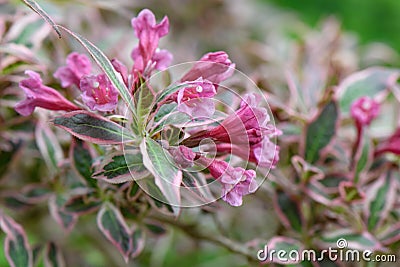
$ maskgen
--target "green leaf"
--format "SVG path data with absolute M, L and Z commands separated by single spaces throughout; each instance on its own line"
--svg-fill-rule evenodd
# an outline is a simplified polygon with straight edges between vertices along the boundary
M 302 229 L 302 223 L 301 212 L 298 203 L 294 201 L 291 197 L 284 192 L 280 190 L 277 194 L 274 199 L 275 209 L 281 221 L 287 228 L 292 229 L 300 233 Z
M 187 86 L 189 84 L 187 83 L 181 83 L 179 84 L 173 84 L 163 90 L 157 94 L 155 103 L 158 103 L 165 99 L 168 96 L 176 92 L 182 88 Z
M 44 263 L 46 267 L 64 267 L 66 266 L 64 258 L 60 250 L 56 244 L 52 242 L 49 242 L 46 247 L 45 255 L 44 259 Z
M 60 144 L 58 139 L 48 126 L 48 124 L 41 121 L 39 121 L 36 126 L 35 135 L 35 140 L 40 152 L 53 176 L 58 170 L 58 163 L 62 161 L 63 157 L 63 152 Z
M 384 221 L 389 213 L 393 209 L 397 196 L 397 184 L 393 176 L 393 172 L 389 171 L 379 178 L 367 193 L 367 195 L 370 199 L 365 206 L 367 209 L 365 212 L 368 218 L 367 222 L 368 230 L 372 232 L 373 230 L 377 229 L 379 225 Z
M 70 159 L 74 170 L 92 187 L 96 187 L 97 183 L 95 179 L 92 178 L 93 172 L 92 164 L 93 162 L 92 154 L 91 154 L 89 146 L 83 141 L 77 138 L 72 138 L 70 149 Z
M 138 131 L 138 135 L 143 136 L 145 134 L 144 130 L 146 126 L 149 115 L 150 114 L 154 98 L 154 96 L 148 87 L 147 83 L 144 81 L 141 86 L 137 90 L 134 95 L 134 99 L 136 108 L 137 127 Z
M 4 246 L 5 254 L 8 261 L 11 267 L 33 267 L 33 261 L 32 252 L 27 240 L 26 234 L 22 226 L 17 223 L 11 218 L 5 215 L 1 215 L 0 226 L 6 235 Z
M 146 221 L 145 225 L 149 232 L 150 232 L 154 235 L 158 236 L 163 235 L 167 232 L 166 226 L 162 225 L 161 223 L 150 221 Z
M 53 124 L 67 131 L 76 137 L 89 142 L 99 144 L 120 144 L 131 141 L 135 139 L 134 135 L 125 128 L 105 118 L 86 111 L 73 111 L 58 117 L 53 120 Z
M 362 172 L 366 172 L 368 167 L 370 164 L 373 154 L 372 143 L 368 136 L 364 133 L 361 138 L 361 143 L 357 152 L 355 156 L 356 163 L 354 177 L 355 184 L 359 181 L 360 175 Z
M 140 254 L 144 248 L 145 240 L 145 234 L 143 230 L 135 225 L 132 229 L 132 232 L 131 237 L 133 242 L 133 246 L 132 250 L 130 254 L 130 257 L 134 258 Z
M 178 215 L 180 210 L 181 197 L 180 196 L 180 187 L 182 179 L 182 173 L 174 163 L 172 156 L 158 143 L 152 139 L 147 137 L 142 142 L 140 146 L 141 151 L 143 155 L 143 162 L 146 167 L 154 176 L 155 183 L 161 191 L 170 205 L 174 211 L 175 215 Z
M 58 25 L 59 28 L 65 31 L 75 38 L 89 53 L 104 72 L 107 76 L 111 82 L 119 92 L 121 96 L 124 101 L 128 106 L 133 113 L 133 116 L 135 116 L 135 112 L 134 105 L 132 101 L 132 96 L 122 79 L 121 75 L 115 70 L 110 61 L 99 48 L 98 48 L 85 38 L 78 34 L 73 32 L 65 27 Z
M 391 69 L 378 67 L 372 67 L 353 74 L 346 78 L 339 86 L 337 90 L 339 97 L 339 105 L 341 112 L 345 115 L 349 114 L 351 104 L 357 99 L 363 96 L 368 96 L 373 97 L 387 89 L 395 84 L 399 75 L 399 71 L 395 69 Z
M 99 208 L 101 204 L 100 200 L 90 198 L 88 195 L 78 195 L 71 198 L 66 201 L 62 208 L 62 210 L 69 214 L 73 214 L 82 215 L 91 213 L 95 211 Z
M 110 203 L 105 203 L 102 207 L 98 213 L 97 218 L 97 224 L 100 230 L 103 234 L 119 251 L 122 255 L 127 263 L 131 254 L 134 250 L 133 241 L 130 231 L 126 223 L 119 210 L 114 206 Z
M 305 160 L 312 164 L 316 162 L 319 157 L 320 150 L 327 146 L 334 135 L 336 130 L 336 124 L 338 117 L 338 112 L 336 104 L 332 101 L 327 104 L 313 122 L 311 122 L 307 128 L 306 138 L 305 143 Z
M 100 167 L 100 171 L 94 174 L 93 178 L 101 179 L 106 181 L 110 183 L 121 183 L 141 179 L 149 175 L 149 173 L 144 165 L 141 153 L 137 150 L 126 150 L 123 152 L 116 152 L 109 155 L 104 159 Z
M 42 202 L 46 200 L 52 195 L 53 191 L 47 186 L 40 184 L 29 184 L 21 190 L 20 198 L 25 202 L 31 204 L 36 204 Z
M 55 196 L 53 196 L 49 201 L 49 205 L 50 213 L 53 218 L 65 231 L 69 232 L 72 230 L 76 223 L 78 219 L 78 215 L 76 214 L 71 214 L 64 211 L 63 212 L 63 207 L 66 202 L 66 199 L 59 195 Z

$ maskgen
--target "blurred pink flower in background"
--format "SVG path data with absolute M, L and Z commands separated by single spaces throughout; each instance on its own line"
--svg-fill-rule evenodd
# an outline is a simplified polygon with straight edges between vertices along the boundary
M 55 89 L 48 87 L 44 85 L 41 78 L 39 74 L 30 70 L 24 71 L 30 77 L 23 80 L 19 83 L 19 87 L 24 91 L 26 95 L 26 99 L 17 103 L 14 108 L 20 114 L 24 116 L 28 116 L 33 112 L 36 107 L 44 108 L 50 110 L 63 110 L 68 111 L 79 110 L 79 108 L 68 100 L 57 91 Z
M 80 54 L 76 52 L 72 52 L 67 56 L 66 63 L 67 65 L 57 69 L 53 76 L 61 81 L 61 86 L 65 88 L 70 86 L 74 84 L 79 87 L 80 83 L 80 79 L 85 75 L 90 74 L 92 68 L 91 63 L 88 57 L 84 54 Z
M 358 128 L 364 126 L 369 125 L 374 118 L 376 118 L 379 112 L 380 108 L 379 104 L 374 100 L 368 96 L 363 96 L 352 103 L 350 111 L 352 117 L 355 121 Z
M 400 128 L 397 128 L 393 134 L 386 140 L 381 143 L 380 144 L 375 152 L 375 156 L 377 156 L 387 152 L 392 153 L 398 155 L 400 155 Z

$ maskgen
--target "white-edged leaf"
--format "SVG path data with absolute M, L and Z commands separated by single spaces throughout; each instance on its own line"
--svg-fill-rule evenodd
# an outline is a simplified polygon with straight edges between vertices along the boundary
M 127 263 L 131 254 L 134 249 L 132 235 L 131 237 L 131 232 L 124 219 L 121 213 L 115 206 L 110 203 L 105 203 L 100 210 L 97 215 L 97 224 L 100 230 L 103 234 L 118 250 L 122 255 L 125 261 Z
M 158 143 L 152 139 L 147 137 L 142 142 L 140 146 L 141 151 L 143 156 L 143 162 L 147 169 L 154 175 L 155 183 L 159 188 L 164 195 L 166 199 L 173 209 L 176 216 L 179 214 L 180 208 L 181 199 L 180 192 L 180 187 L 182 179 L 182 173 L 174 163 L 172 156 Z
M 6 237 L 4 243 L 4 249 L 7 260 L 11 267 L 33 267 L 33 258 L 31 249 L 28 242 L 26 234 L 22 226 L 17 223 L 10 217 L 6 215 L 2 214 L 0 220 L 0 226 L 2 230 L 6 233 Z

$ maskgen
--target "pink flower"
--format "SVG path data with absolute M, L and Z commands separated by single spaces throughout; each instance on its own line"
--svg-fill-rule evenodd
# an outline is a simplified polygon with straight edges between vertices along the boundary
M 216 95 L 216 91 L 214 86 L 211 82 L 201 79 L 203 78 L 199 78 L 195 81 L 185 82 L 186 86 L 170 96 L 169 99 L 178 103 L 177 111 L 183 112 L 187 114 L 191 117 L 195 117 L 197 118 L 201 117 L 208 118 L 213 115 L 215 111 L 215 107 L 214 102 L 211 98 Z
M 181 145 L 177 147 L 170 147 L 168 150 L 174 159 L 177 164 L 182 168 L 188 168 L 193 166 L 196 155 L 191 149 L 185 146 Z
M 272 125 L 266 109 L 258 106 L 259 100 L 256 94 L 247 94 L 244 98 L 239 109 L 234 113 L 230 115 L 219 125 L 210 129 L 200 131 L 192 135 L 188 138 L 182 141 L 182 144 L 191 147 L 196 147 L 204 138 L 209 138 L 216 142 L 216 149 L 218 153 L 230 153 L 238 156 L 247 161 L 253 162 L 262 167 L 267 167 L 274 168 L 279 160 L 279 146 L 275 145 L 270 139 L 282 133 Z
M 61 86 L 65 88 L 70 86 L 74 84 L 79 87 L 81 77 L 82 78 L 85 74 L 86 75 L 90 74 L 91 70 L 91 63 L 89 59 L 86 55 L 77 53 L 78 52 L 73 52 L 68 55 L 66 60 L 67 66 L 61 67 L 54 73 L 54 77 L 61 80 Z
M 375 156 L 378 156 L 384 153 L 392 153 L 398 155 L 400 155 L 400 128 L 397 128 L 393 135 L 388 138 L 388 139 L 384 141 L 380 144 L 375 152 Z
M 354 101 L 351 106 L 350 112 L 352 117 L 355 121 L 358 127 L 369 125 L 374 118 L 376 118 L 379 112 L 380 107 L 378 103 L 374 100 L 368 96 L 364 96 Z
M 247 161 L 251 162 L 256 163 L 257 166 L 268 168 L 275 168 L 279 160 L 279 153 L 280 147 L 272 142 L 269 138 L 265 137 L 262 141 L 251 146 L 247 150 L 242 148 L 244 146 L 233 145 L 229 143 L 222 143 L 216 145 L 217 152 L 222 153 L 230 153 L 235 155 Z
M 118 92 L 112 84 L 108 79 L 105 74 L 101 74 L 96 76 L 92 75 L 83 77 L 80 83 L 80 88 L 82 92 L 82 99 L 85 104 L 92 110 L 96 110 L 105 112 L 114 110 L 116 108 L 118 101 Z
M 121 62 L 117 59 L 112 59 L 111 62 L 115 70 L 119 73 L 120 73 L 122 78 L 124 82 L 127 86 L 129 85 L 128 82 L 128 68 Z
M 233 74 L 235 66 L 231 61 L 226 53 L 222 51 L 218 51 L 205 54 L 181 79 L 181 81 L 192 81 L 196 80 L 200 77 L 213 83 L 217 86 L 223 81 L 230 77 Z
M 63 110 L 68 111 L 79 110 L 79 108 L 75 105 L 69 101 L 57 91 L 54 89 L 43 85 L 42 80 L 39 74 L 30 70 L 25 71 L 29 78 L 22 80 L 19 84 L 20 88 L 24 91 L 26 95 L 26 99 L 22 101 L 17 103 L 14 108 L 20 114 L 24 116 L 28 116 L 33 112 L 36 107 L 41 107 L 50 110 Z
M 156 24 L 156 20 L 154 14 L 148 8 L 141 11 L 137 17 L 132 19 L 131 23 L 136 37 L 139 38 L 139 45 L 133 49 L 131 56 L 134 61 L 134 72 L 144 73 L 149 74 L 154 69 L 163 70 L 172 62 L 172 56 L 167 50 L 158 50 L 159 39 L 169 33 L 169 22 L 167 17 L 164 17 L 162 21 L 158 24 Z
M 210 138 L 217 142 L 230 143 L 234 144 L 249 145 L 255 144 L 261 142 L 264 136 L 264 132 L 268 130 L 267 125 L 270 119 L 266 109 L 264 108 L 258 107 L 259 99 L 256 94 L 246 94 L 244 97 L 239 110 L 229 116 L 219 125 L 213 128 L 199 132 L 184 140 L 183 144 L 190 147 L 197 146 L 200 141 L 205 138 Z
M 242 197 L 249 194 L 254 192 L 257 188 L 257 184 L 254 178 L 255 178 L 256 174 L 254 170 L 246 170 L 240 167 L 235 168 L 231 166 L 225 161 L 213 160 L 202 157 L 199 159 L 199 163 L 208 166 L 211 176 L 218 180 L 222 185 L 222 199 L 228 203 L 233 206 L 242 206 Z

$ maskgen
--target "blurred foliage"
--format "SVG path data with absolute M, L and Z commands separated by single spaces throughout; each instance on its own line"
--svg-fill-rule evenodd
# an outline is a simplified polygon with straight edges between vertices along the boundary
M 281 160 L 278 168 L 254 195 L 247 197 L 242 207 L 233 208 L 223 204 L 207 209 L 184 209 L 178 221 L 172 220 L 165 222 L 166 234 L 152 236 L 149 232 L 144 251 L 129 266 L 259 266 L 217 242 L 199 238 L 196 231 L 206 232 L 212 237 L 222 234 L 244 246 L 257 250 L 259 244 L 265 244 L 276 235 L 300 240 L 309 247 L 324 247 L 317 242 L 321 235 L 340 229 L 362 228 L 365 212 L 358 202 L 343 203 L 346 192 L 339 192 L 338 185 L 349 176 L 350 154 L 356 133 L 350 117 L 322 116 L 321 121 L 332 120 L 329 125 L 340 124 L 336 137 L 325 136 L 320 127 L 311 127 L 313 120 L 333 98 L 332 93 L 348 77 L 364 77 L 372 74 L 378 77 L 360 81 L 361 85 L 347 84 L 341 88 L 361 87 L 388 94 L 382 113 L 371 126 L 368 138 L 368 162 L 362 166 L 360 190 L 368 192 L 369 197 L 375 196 L 370 190 L 389 168 L 398 168 L 399 159 L 393 155 L 377 158 L 372 165 L 372 150 L 385 141 L 396 129 L 399 96 L 385 88 L 388 77 L 386 72 L 373 69 L 360 74 L 359 69 L 377 65 L 398 66 L 398 54 L 388 46 L 373 44 L 360 45 L 353 34 L 343 31 L 340 20 L 344 28 L 360 32 L 362 42 L 381 40 L 400 48 L 399 26 L 397 12 L 400 3 L 396 0 L 368 1 L 357 0 L 335 1 L 293 1 L 277 0 L 272 2 L 305 12 L 303 19 L 316 27 L 310 27 L 281 9 L 268 5 L 272 1 L 210 0 L 201 1 L 173 0 L 160 1 L 152 0 L 126 0 L 108 1 L 93 0 L 89 1 L 39 1 L 43 8 L 50 13 L 54 20 L 90 39 L 111 58 L 118 57 L 129 63 L 128 55 L 135 43 L 129 20 L 143 8 L 151 8 L 158 18 L 168 15 L 171 25 L 171 33 L 162 44 L 175 54 L 174 64 L 196 59 L 207 51 L 226 50 L 239 69 L 249 75 L 265 93 L 268 98 L 278 126 L 284 133 L 279 142 L 281 149 Z M 19 117 L 13 109 L 16 102 L 23 97 L 17 84 L 24 77 L 23 70 L 32 69 L 43 72 L 47 84 L 60 88 L 51 74 L 64 63 L 66 55 L 72 51 L 84 51 L 77 43 L 65 36 L 60 40 L 42 20 L 18 1 L 0 1 L 0 71 L 0 193 L 1 207 L 26 229 L 30 243 L 35 244 L 53 241 L 58 244 L 69 266 L 128 266 L 96 228 L 94 214 L 82 215 L 71 233 L 64 230 L 51 218 L 47 201 L 33 204 L 20 200 L 21 188 L 27 184 L 40 182 L 49 186 L 55 194 L 67 194 L 80 186 L 78 176 L 65 167 L 60 168 L 61 176 L 54 179 L 35 140 L 35 124 L 40 120 L 49 120 L 49 114 L 44 111 L 27 118 Z M 312 159 L 313 165 L 296 156 L 305 154 L 301 146 L 310 128 L 325 139 Z M 390 213 L 373 211 L 383 219 L 373 233 L 380 237 L 399 221 L 400 213 L 397 191 L 396 204 L 389 205 L 392 209 Z M 52 129 L 59 139 L 66 163 L 68 161 L 69 139 L 58 130 Z M 131 221 L 141 220 L 136 209 L 125 211 L 124 216 Z M 398 253 L 399 241 L 386 241 L 391 250 Z M 4 252 L 0 250 L 0 266 L 6 266 Z M 332 18 L 320 21 L 331 13 L 338 14 L 339 21 Z M 321 263 L 321 266 L 339 266 L 332 263 Z M 312 140 L 315 136 L 308 134 L 307 139 Z M 5 236 L 1 233 L 1 245 Z
M 342 22 L 344 29 L 354 32 L 359 36 L 362 43 L 374 42 L 377 41 L 386 43 L 400 52 L 400 37 L 398 33 L 400 30 L 400 2 L 396 0 L 383 0 L 379 1 L 371 0 L 337 0 L 333 1 L 317 0 L 304 0 L 300 1 L 286 0 L 259 0 L 265 3 L 272 3 L 276 5 L 287 9 L 299 14 L 300 18 L 307 23 L 313 26 L 324 18 L 328 16 L 334 15 L 338 20 Z

